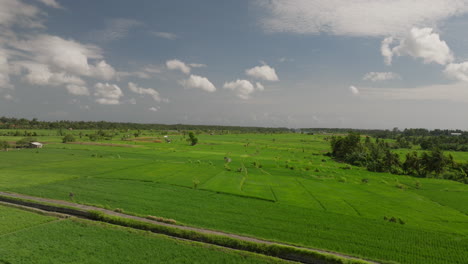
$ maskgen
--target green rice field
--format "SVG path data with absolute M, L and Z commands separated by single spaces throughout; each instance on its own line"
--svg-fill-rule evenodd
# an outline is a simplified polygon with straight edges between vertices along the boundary
M 0 218 L 2 225 L 0 225 L 0 263 L 48 263 L 176 263 L 287 263 L 275 259 L 248 253 L 244 253 L 212 246 L 208 246 L 196 243 L 177 240 L 146 232 L 133 230 L 79 219 L 58 219 L 0 205 Z
M 43 149 L 25 149 L 0 152 L 0 190 L 56 199 L 70 200 L 70 192 L 74 194 L 73 201 L 112 209 L 119 208 L 134 214 L 158 216 L 173 219 L 182 224 L 235 233 L 309 247 L 335 251 L 371 259 L 407 263 L 468 263 L 468 186 L 454 181 L 369 172 L 364 169 L 337 162 L 324 155 L 330 148 L 327 135 L 281 134 L 253 134 L 197 135 L 200 143 L 191 147 L 182 134 L 168 134 L 172 141 L 166 144 L 162 135 L 153 131 L 145 131 L 140 137 L 129 140 L 108 140 L 93 142 L 78 137 L 79 131 L 73 131 L 79 142 L 63 144 L 59 136 L 45 134 L 51 131 L 39 131 L 38 141 L 46 143 Z M 51 236 L 60 236 L 60 229 L 77 229 L 88 224 L 67 220 L 48 225 Z M 147 236 L 142 236 L 139 243 L 147 243 L 149 247 L 140 247 L 143 264 L 151 245 Z M 92 227 L 110 236 L 131 236 L 125 231 L 112 232 L 102 227 Z M 200 252 L 187 250 L 181 258 L 191 255 L 199 261 Z M 467 161 L 468 153 L 453 153 L 456 160 Z M 19 254 L 17 258 L 9 257 L 6 263 L 25 263 Z M 33 219 L 38 224 L 54 221 L 42 216 Z M 15 251 L 16 237 L 12 237 L 7 252 Z M 242 263 L 237 255 L 230 255 L 231 260 L 223 263 Z M 22 137 L 0 137 L 0 140 L 15 141 Z M 213 252 L 211 263 L 220 263 Z M 40 237 L 41 229 L 30 233 Z M 5 242 L 1 242 L 0 250 L 4 249 Z M 225 157 L 231 159 L 230 163 L 225 163 Z

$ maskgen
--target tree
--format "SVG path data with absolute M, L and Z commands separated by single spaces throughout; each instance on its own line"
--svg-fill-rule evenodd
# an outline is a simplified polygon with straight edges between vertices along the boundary
M 193 132 L 189 132 L 189 136 L 188 134 L 189 138 L 188 137 L 187 141 L 190 142 L 191 146 L 193 146 L 197 144 L 198 142 L 198 138 L 196 137 L 195 136 Z
M 8 142 L 6 141 L 0 141 L 0 150 L 7 150 L 10 146 Z
M 402 168 L 405 174 L 410 175 L 419 176 L 423 176 L 423 172 L 421 166 L 421 161 L 416 151 L 411 152 L 406 154 L 406 158 L 403 164 L 402 163 Z
M 62 140 L 63 143 L 71 142 L 75 142 L 76 141 L 74 136 L 70 134 L 68 134 L 64 136 Z

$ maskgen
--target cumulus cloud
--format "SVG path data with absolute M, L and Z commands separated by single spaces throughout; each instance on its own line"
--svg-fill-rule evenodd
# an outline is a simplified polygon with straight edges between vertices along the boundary
M 183 62 L 179 60 L 175 59 L 174 60 L 170 60 L 166 61 L 166 67 L 171 70 L 179 70 L 184 73 L 187 74 L 189 74 L 191 70 L 189 66 L 188 66 Z
M 116 75 L 116 72 L 114 68 L 108 64 L 103 60 L 98 62 L 95 66 L 93 65 L 90 66 L 90 76 L 96 77 L 96 78 L 104 80 L 109 80 L 113 79 Z
M 468 82 L 468 62 L 465 62 L 461 63 L 452 63 L 447 65 L 444 71 L 445 75 L 450 78 L 453 79 L 461 81 Z
M 148 108 L 149 111 L 156 112 L 159 110 L 159 107 L 152 107 Z
M 363 80 L 369 80 L 375 82 L 379 81 L 383 81 L 397 79 L 401 79 L 401 77 L 399 74 L 392 72 L 368 72 L 370 73 L 366 73 L 363 77 Z
M 120 104 L 120 99 L 123 95 L 122 91 L 121 90 L 118 86 L 114 84 L 104 83 L 97 83 L 95 86 L 95 91 L 94 96 L 97 97 L 96 102 L 100 104 L 106 104 L 111 105 Z
M 264 91 L 265 88 L 264 87 L 261 83 L 257 82 L 256 83 L 256 89 L 260 91 Z
M 116 70 L 104 60 L 102 49 L 95 45 L 85 44 L 73 40 L 38 32 L 35 28 L 44 28 L 42 18 L 46 14 L 33 5 L 26 4 L 19 0 L 0 0 L 0 88 L 14 88 L 9 82 L 11 75 L 17 75 L 19 80 L 35 85 L 63 86 L 69 93 L 77 95 L 90 95 L 83 77 L 107 81 L 116 78 Z M 37 0 L 50 7 L 61 8 L 60 4 L 55 0 Z
M 246 70 L 245 73 L 249 76 L 259 79 L 270 81 L 278 81 L 279 79 L 276 73 L 275 69 L 267 65 L 263 65 L 261 66 L 257 66 Z
M 137 85 L 137 84 L 130 82 L 128 84 L 129 89 L 133 92 L 142 95 L 148 95 L 152 97 L 154 101 L 159 102 L 163 102 L 161 101 L 167 102 L 168 100 L 160 96 L 159 92 L 154 89 L 148 88 L 142 88 Z
M 399 39 L 399 44 L 392 48 L 389 46 L 394 42 L 394 38 L 386 38 L 382 43 L 381 52 L 384 57 L 387 64 L 391 64 L 393 55 L 402 56 L 407 55 L 416 58 L 422 58 L 424 63 L 429 63 L 433 62 L 444 65 L 453 61 L 454 59 L 451 51 L 446 42 L 441 40 L 439 34 L 434 32 L 432 28 L 412 28 L 407 36 Z
M 391 65 L 392 61 L 393 53 L 391 48 L 390 47 L 394 40 L 393 37 L 388 37 L 384 39 L 381 44 L 381 53 L 384 58 L 384 60 L 385 64 L 390 65 Z
M 68 84 L 70 85 L 66 85 L 66 88 L 69 93 L 75 95 L 80 95 L 87 96 L 91 94 L 86 86 L 82 86 L 73 84 Z
M 116 75 L 116 70 L 102 59 L 102 50 L 98 47 L 94 45 L 88 45 L 79 43 L 73 40 L 66 40 L 57 36 L 45 35 L 40 35 L 25 41 L 19 41 L 16 46 L 20 50 L 25 52 L 25 56 L 32 59 L 31 64 L 40 64 L 45 65 L 50 69 L 54 69 L 56 72 L 63 71 L 69 74 L 96 78 L 102 80 L 112 80 Z M 95 64 L 89 63 L 93 60 L 97 62 Z
M 360 92 L 358 88 L 354 86 L 350 86 L 349 89 L 353 95 L 358 95 Z
M 365 36 L 384 36 L 405 34 L 411 27 L 435 26 L 440 22 L 450 17 L 464 14 L 468 12 L 468 0 L 453 1 L 439 0 L 401 0 L 397 1 L 379 0 L 362 0 L 358 1 L 340 0 L 290 0 L 286 1 L 280 0 L 255 0 L 255 5 L 264 13 L 259 20 L 259 25 L 267 32 L 289 32 L 301 34 L 316 34 L 322 32 L 338 35 Z
M 228 89 L 235 91 L 237 96 L 240 98 L 245 100 L 250 98 L 251 94 L 255 91 L 255 87 L 254 86 L 250 81 L 246 80 L 239 80 L 239 79 L 233 82 L 228 82 L 224 83 L 223 88 Z
M 31 84 L 36 85 L 46 85 L 57 86 L 66 84 L 83 85 L 85 84 L 84 80 L 76 76 L 68 74 L 62 71 L 60 72 L 51 72 L 49 65 L 28 61 L 18 61 L 14 63 L 16 74 L 21 74 L 24 70 L 23 80 Z
M 151 32 L 151 34 L 157 37 L 171 40 L 174 40 L 178 38 L 179 37 L 175 34 L 167 32 Z
M 195 88 L 203 90 L 209 92 L 214 92 L 216 91 L 216 87 L 205 77 L 200 76 L 192 74 L 187 80 L 183 80 L 179 83 L 186 88 Z

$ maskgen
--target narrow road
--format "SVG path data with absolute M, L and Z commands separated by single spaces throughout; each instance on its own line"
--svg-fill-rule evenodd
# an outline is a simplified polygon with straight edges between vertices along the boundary
M 287 246 L 303 250 L 334 255 L 348 259 L 360 260 L 364 260 L 370 263 L 379 264 L 378 262 L 370 261 L 339 253 L 317 249 L 306 248 L 284 243 L 276 242 L 229 233 L 201 228 L 192 227 L 160 222 L 141 217 L 120 213 L 102 208 L 69 202 L 67 201 L 44 198 L 0 191 L 0 195 L 7 197 L 25 199 L 38 202 L 42 202 L 54 205 L 54 204 L 81 209 L 87 211 L 98 211 L 106 214 L 139 221 L 153 224 L 163 226 L 185 230 L 197 232 L 205 234 L 223 236 L 240 240 L 242 241 L 251 242 L 269 245 L 276 245 Z

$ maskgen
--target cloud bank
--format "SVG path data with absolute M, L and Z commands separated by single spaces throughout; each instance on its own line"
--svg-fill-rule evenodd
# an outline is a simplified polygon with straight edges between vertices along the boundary
M 259 24 L 264 31 L 273 33 L 278 32 L 288 32 L 300 34 L 317 34 L 323 32 L 335 35 L 362 36 L 397 36 L 405 33 L 413 27 L 433 27 L 450 17 L 464 14 L 468 12 L 468 0 L 451 1 L 441 0 L 400 0 L 396 1 L 380 0 L 362 0 L 358 1 L 340 0 L 255 0 L 254 5 L 264 13 L 259 19 Z

